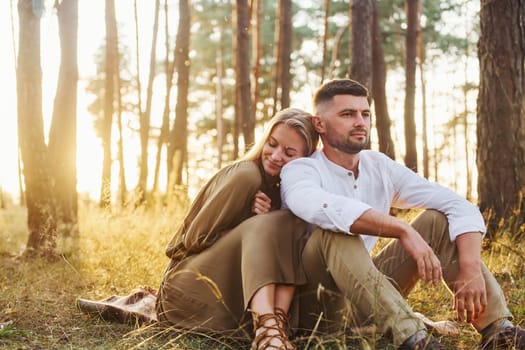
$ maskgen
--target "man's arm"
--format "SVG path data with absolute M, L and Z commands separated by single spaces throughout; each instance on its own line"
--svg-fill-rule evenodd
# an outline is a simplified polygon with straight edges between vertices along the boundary
M 456 238 L 456 245 L 458 250 L 459 260 L 459 269 L 453 289 L 454 293 L 454 309 L 458 312 L 458 320 L 470 322 L 475 321 L 483 311 L 487 304 L 487 298 L 485 286 L 485 281 L 481 271 L 481 244 L 482 234 L 479 232 L 469 232 L 461 235 Z
M 351 232 L 398 239 L 404 249 L 416 262 L 418 269 L 419 278 L 425 282 L 432 282 L 435 286 L 442 278 L 442 271 L 440 262 L 429 245 L 414 228 L 407 223 L 390 215 L 379 212 L 373 209 L 369 209 L 361 215 L 358 219 L 354 221 L 350 228 Z

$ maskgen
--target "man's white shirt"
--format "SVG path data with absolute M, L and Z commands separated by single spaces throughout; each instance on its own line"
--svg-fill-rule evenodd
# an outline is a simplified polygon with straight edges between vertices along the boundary
M 310 158 L 299 158 L 284 166 L 281 173 L 281 195 L 284 208 L 289 208 L 293 213 L 307 222 L 324 229 L 351 234 L 358 234 L 349 231 L 352 224 L 366 211 L 372 208 L 388 215 L 391 207 L 406 209 L 411 208 L 435 209 L 446 215 L 449 223 L 450 238 L 453 242 L 457 236 L 467 232 L 480 232 L 484 234 L 486 230 L 479 208 L 454 192 L 438 184 L 428 181 L 403 165 L 376 151 L 364 150 L 359 153 L 358 178 L 350 171 L 330 161 L 322 151 L 316 151 Z M 362 235 L 367 249 L 371 251 L 377 240 L 376 236 Z M 378 222 L 378 233 L 382 229 Z

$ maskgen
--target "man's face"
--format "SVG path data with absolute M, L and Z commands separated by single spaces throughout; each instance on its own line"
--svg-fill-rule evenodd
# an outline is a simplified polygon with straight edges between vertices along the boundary
M 362 96 L 346 95 L 336 95 L 330 101 L 318 106 L 317 116 L 314 120 L 316 128 L 319 133 L 325 147 L 330 147 L 349 154 L 356 154 L 367 147 L 369 139 L 371 113 L 367 98 Z

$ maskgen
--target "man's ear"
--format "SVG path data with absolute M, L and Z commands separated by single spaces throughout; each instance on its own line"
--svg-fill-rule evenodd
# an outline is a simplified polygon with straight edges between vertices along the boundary
M 318 133 L 324 133 L 325 127 L 324 122 L 320 116 L 316 115 L 312 118 L 313 124 L 314 127 Z

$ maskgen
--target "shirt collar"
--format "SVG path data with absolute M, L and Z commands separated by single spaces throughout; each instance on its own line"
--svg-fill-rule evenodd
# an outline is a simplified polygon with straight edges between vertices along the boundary
M 350 170 L 347 169 L 335 163 L 328 159 L 324 152 L 324 150 L 320 150 L 315 153 L 318 153 L 318 158 L 320 158 L 326 165 L 329 171 L 334 173 L 339 176 L 348 176 Z M 360 159 L 358 166 L 359 171 L 361 171 L 361 156 Z

